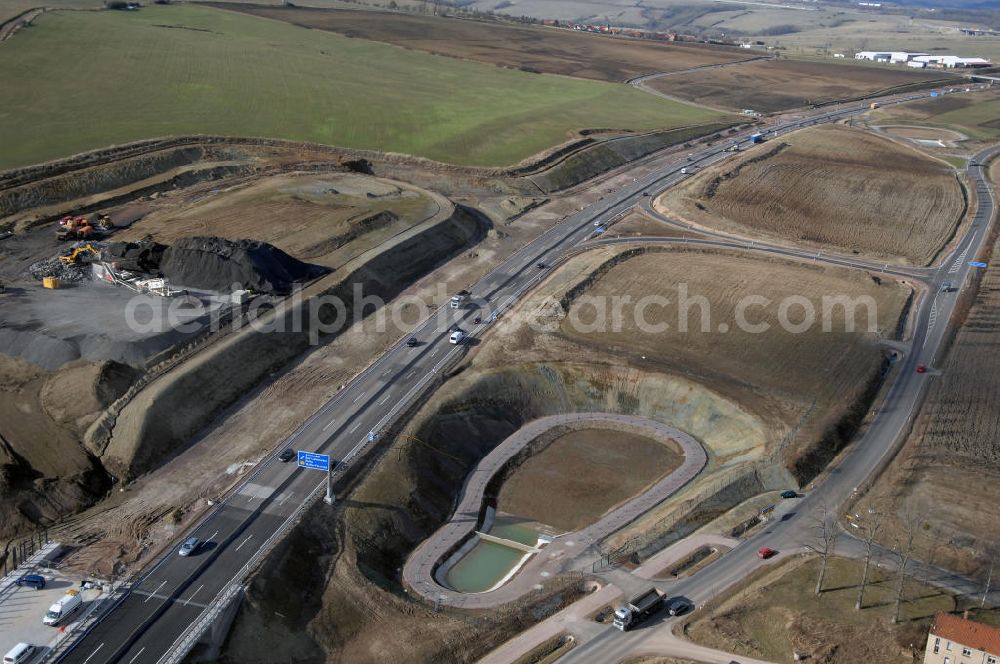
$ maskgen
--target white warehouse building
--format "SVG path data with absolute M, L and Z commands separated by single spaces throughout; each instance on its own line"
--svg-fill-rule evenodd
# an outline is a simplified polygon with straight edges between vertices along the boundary
M 922 56 L 929 55 L 925 53 L 909 52 L 883 51 L 863 51 L 855 54 L 855 60 L 866 60 L 887 63 L 905 63 Z
M 934 67 L 953 68 L 970 68 L 987 67 L 991 66 L 991 61 L 981 58 L 967 58 L 949 55 L 921 55 L 908 62 L 908 66 L 917 68 L 921 68 L 930 66 Z

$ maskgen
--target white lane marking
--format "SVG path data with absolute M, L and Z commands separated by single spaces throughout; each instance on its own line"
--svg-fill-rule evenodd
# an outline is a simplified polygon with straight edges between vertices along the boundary
M 153 598 L 166 583 L 166 581 L 163 581 L 147 598 L 144 602 L 144 603 L 148 603 L 149 600 Z
M 378 403 L 378 405 L 383 405 L 388 401 L 391 396 L 391 393 L 387 393 Z
M 283 505 L 286 501 L 294 495 L 294 492 L 291 492 L 291 491 L 286 494 L 278 504 L 279 507 Z
M 410 379 L 411 378 L 416 374 L 416 370 L 414 370 L 407 374 L 406 379 Z
M 103 642 L 85 659 L 83 664 L 85 664 L 90 661 L 91 658 L 103 647 L 104 643 Z
M 360 426 L 360 421 L 358 421 L 349 431 L 349 433 L 354 433 Z
M 253 536 L 253 534 L 250 534 L 241 544 L 236 547 L 235 551 L 240 551 L 238 550 L 249 541 Z
M 387 369 L 381 374 L 383 377 L 388 375 L 391 373 L 392 369 L 392 367 L 390 367 Z
M 212 535 L 208 537 L 206 541 L 210 541 L 217 535 L 219 531 L 217 529 Z
M 328 424 L 323 427 L 323 431 L 327 431 L 330 428 L 336 424 L 336 419 L 332 419 Z
M 184 605 L 188 605 L 189 602 L 194 599 L 195 595 L 204 587 L 204 584 L 202 584 L 194 591 L 188 599 L 183 602 Z
M 132 663 L 141 656 L 145 649 L 143 646 L 133 658 L 129 660 L 129 664 L 134 664 Z
M 361 392 L 352 402 L 353 403 L 355 403 L 365 396 L 365 392 Z

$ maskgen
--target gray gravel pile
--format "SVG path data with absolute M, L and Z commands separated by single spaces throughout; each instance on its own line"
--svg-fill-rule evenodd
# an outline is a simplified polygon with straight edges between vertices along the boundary
M 58 257 L 51 257 L 34 263 L 29 266 L 28 271 L 31 277 L 39 281 L 48 276 L 54 276 L 64 283 L 79 282 L 90 278 L 90 264 L 79 263 L 67 265 L 60 261 Z

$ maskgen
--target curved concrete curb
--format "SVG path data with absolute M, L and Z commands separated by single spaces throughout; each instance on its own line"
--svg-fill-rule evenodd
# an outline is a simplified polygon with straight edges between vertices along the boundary
M 403 581 L 407 587 L 429 601 L 464 608 L 488 608 L 512 601 L 531 591 L 541 581 L 564 570 L 571 561 L 590 547 L 635 519 L 678 491 L 695 477 L 707 464 L 707 455 L 702 445 L 689 435 L 670 426 L 641 417 L 606 413 L 575 413 L 544 417 L 530 422 L 503 441 L 478 463 L 466 479 L 459 503 L 451 519 L 417 547 L 403 567 Z M 662 479 L 647 491 L 622 504 L 586 528 L 561 536 L 528 561 L 512 579 L 495 590 L 472 594 L 459 592 L 441 585 L 434 577 L 434 571 L 443 557 L 458 548 L 477 528 L 485 491 L 491 479 L 515 455 L 544 432 L 556 426 L 589 422 L 623 425 L 640 430 L 658 439 L 669 438 L 680 444 L 685 459 L 679 468 Z

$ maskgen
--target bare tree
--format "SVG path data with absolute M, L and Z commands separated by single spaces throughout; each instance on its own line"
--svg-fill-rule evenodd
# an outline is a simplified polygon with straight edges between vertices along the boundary
M 894 624 L 899 622 L 899 617 L 907 565 L 912 555 L 914 543 L 920 520 L 907 512 L 901 523 L 903 533 L 897 541 L 896 549 L 900 559 L 892 620 Z
M 834 548 L 839 532 L 835 516 L 831 516 L 825 504 L 821 504 L 814 518 L 816 524 L 814 528 L 816 545 L 806 544 L 807 548 L 821 556 L 821 561 L 815 589 L 815 595 L 821 594 L 827 570 L 829 557 Z
M 859 611 L 863 605 L 863 597 L 869 578 L 870 566 L 875 544 L 875 540 L 882 526 L 882 514 L 876 509 L 869 507 L 863 524 L 859 527 L 864 529 L 865 556 L 862 576 L 855 608 Z

